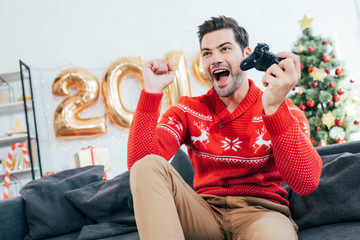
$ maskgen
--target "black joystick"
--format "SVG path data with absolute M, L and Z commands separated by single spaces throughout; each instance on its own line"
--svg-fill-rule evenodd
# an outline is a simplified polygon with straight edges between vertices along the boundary
M 254 50 L 252 54 L 241 62 L 240 66 L 241 70 L 245 71 L 250 69 L 254 67 L 258 70 L 261 71 L 266 71 L 273 63 L 277 64 L 282 60 L 285 58 L 280 58 L 273 53 L 269 51 L 269 47 L 267 44 L 263 43 L 258 43 Z

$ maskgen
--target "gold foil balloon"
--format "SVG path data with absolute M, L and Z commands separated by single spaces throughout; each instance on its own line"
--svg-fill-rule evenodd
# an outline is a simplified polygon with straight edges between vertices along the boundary
M 89 136 L 94 136 L 106 133 L 107 129 L 105 116 L 101 117 L 81 119 L 78 115 L 81 111 L 97 101 L 99 94 L 99 84 L 95 75 L 85 69 L 77 68 L 70 68 L 61 72 L 56 78 L 53 84 L 52 89 L 53 94 L 57 96 L 70 96 L 70 86 L 76 85 L 78 89 L 78 93 L 64 100 L 57 108 L 55 112 L 54 121 L 55 132 L 57 137 Z
M 140 58 L 136 57 L 125 57 L 116 60 L 110 65 L 106 71 L 102 81 L 102 91 L 107 111 L 111 121 L 123 127 L 130 128 L 134 113 L 126 109 L 120 96 L 119 87 L 122 80 L 126 74 L 134 74 L 140 81 L 143 88 L 144 88 L 142 73 L 142 66 L 145 61 Z
M 188 73 L 186 65 L 186 61 L 184 53 L 181 51 L 173 51 L 165 54 L 164 58 L 167 61 L 174 67 L 175 71 L 175 73 L 174 82 L 167 87 L 167 92 L 169 105 L 171 106 L 177 103 L 180 97 L 183 96 L 189 96 L 191 95 L 190 90 L 190 86 Z
M 196 78 L 203 84 L 209 87 L 212 87 L 212 84 L 206 75 L 202 65 L 201 54 L 201 53 L 202 52 L 198 51 L 193 62 L 193 71 L 195 75 Z

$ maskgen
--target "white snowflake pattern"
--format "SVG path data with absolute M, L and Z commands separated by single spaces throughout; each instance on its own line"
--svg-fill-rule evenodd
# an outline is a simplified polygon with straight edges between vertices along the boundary
M 176 121 L 178 120 L 172 117 L 168 117 L 169 120 L 168 123 L 169 124 L 175 125 L 178 130 L 183 130 L 183 126 L 180 122 Z
M 225 137 L 225 140 L 220 141 L 224 144 L 222 147 L 226 151 L 230 149 L 235 150 L 233 151 L 237 151 L 237 149 L 241 148 L 240 144 L 243 142 L 238 140 L 240 139 L 238 138 L 237 138 L 233 140 L 229 139 L 230 138 Z
M 304 129 L 305 134 L 309 135 L 309 128 L 306 122 L 303 122 L 303 126 L 302 129 Z

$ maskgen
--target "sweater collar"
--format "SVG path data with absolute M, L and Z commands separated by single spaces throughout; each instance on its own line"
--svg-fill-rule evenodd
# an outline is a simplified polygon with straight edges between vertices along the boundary
M 240 116 L 256 102 L 261 91 L 254 83 L 252 80 L 248 79 L 249 83 L 249 90 L 246 96 L 243 100 L 232 113 L 229 112 L 225 105 L 218 96 L 213 87 L 207 93 L 210 106 L 218 117 L 223 121 L 230 121 Z

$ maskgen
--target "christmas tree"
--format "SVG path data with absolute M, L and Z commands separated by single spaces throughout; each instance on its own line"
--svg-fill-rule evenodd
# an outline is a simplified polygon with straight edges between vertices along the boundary
M 356 89 L 354 80 L 347 77 L 343 63 L 336 57 L 332 40 L 313 35 L 311 24 L 312 19 L 305 17 L 300 21 L 302 28 L 302 35 L 294 45 L 293 53 L 299 55 L 301 63 L 301 78 L 297 86 L 289 97 L 305 114 L 309 121 L 311 140 L 314 146 L 324 146 L 329 144 L 340 143 L 351 140 L 350 138 L 351 134 L 360 130 L 359 121 L 359 115 L 355 113 L 359 111 L 359 96 L 355 94 Z

